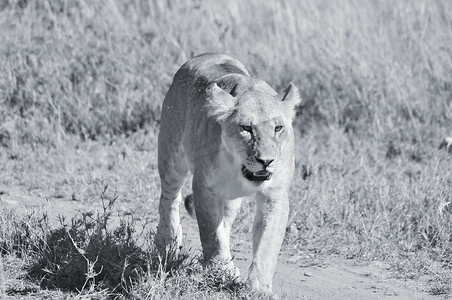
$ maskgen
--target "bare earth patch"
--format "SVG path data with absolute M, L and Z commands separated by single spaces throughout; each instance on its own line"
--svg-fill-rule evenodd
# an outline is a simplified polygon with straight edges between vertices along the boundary
M 280 255 L 275 276 L 273 280 L 273 291 L 284 299 L 304 299 L 308 300 L 327 299 L 347 299 L 351 300 L 372 299 L 405 299 L 410 300 L 433 299 L 442 299 L 442 297 L 432 295 L 424 291 L 426 288 L 422 282 L 396 279 L 390 269 L 388 264 L 380 261 L 368 262 L 360 262 L 354 259 L 346 259 L 336 256 L 326 257 L 321 263 L 317 260 L 310 262 L 303 260 L 295 261 L 291 255 L 283 251 Z M 251 242 L 242 240 L 231 247 L 235 265 L 240 268 L 242 278 L 246 278 L 251 256 Z M 186 247 L 194 249 L 200 249 L 199 235 L 197 231 L 196 222 L 187 217 L 182 219 Z
M 346 260 L 338 258 L 333 259 L 321 266 L 301 267 L 295 264 L 291 265 L 284 262 L 281 262 L 278 266 L 274 281 L 274 290 L 281 295 L 287 295 L 287 299 L 411 299 L 437 299 L 437 297 L 430 295 L 407 282 L 390 278 L 391 275 L 382 262 L 360 263 L 354 260 Z M 287 257 L 282 256 L 281 261 Z

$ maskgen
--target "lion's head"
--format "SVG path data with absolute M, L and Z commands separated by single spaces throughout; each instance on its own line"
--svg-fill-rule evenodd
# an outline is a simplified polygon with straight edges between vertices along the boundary
M 284 149 L 292 146 L 292 122 L 295 112 L 294 108 L 301 102 L 297 87 L 291 83 L 283 92 L 277 93 L 263 81 L 252 80 L 246 84 L 235 84 L 229 93 L 214 83 L 208 88 L 207 107 L 209 116 L 213 117 L 222 125 L 222 142 L 226 150 L 232 157 L 244 178 L 257 184 L 270 180 L 273 174 L 282 163 L 293 157 L 284 157 L 288 152 Z

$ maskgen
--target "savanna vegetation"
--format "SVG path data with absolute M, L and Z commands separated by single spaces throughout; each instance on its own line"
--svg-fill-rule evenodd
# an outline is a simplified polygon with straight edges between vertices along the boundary
M 303 101 L 296 119 L 296 172 L 291 194 L 291 214 L 283 251 L 300 260 L 313 260 L 331 255 L 363 260 L 383 260 L 390 263 L 394 275 L 427 282 L 431 294 L 452 295 L 452 213 L 452 155 L 446 150 L 437 147 L 452 131 L 452 7 L 447 0 L 415 1 L 364 0 L 326 1 L 276 1 L 66 0 L 0 0 L 0 296 L 61 299 L 84 298 L 168 299 L 176 297 L 207 299 L 251 298 L 239 283 L 217 271 L 207 272 L 200 267 L 197 257 L 187 252 L 179 259 L 158 259 L 152 246 L 152 228 L 156 226 L 159 185 L 156 169 L 156 138 L 161 104 L 175 72 L 189 57 L 206 52 L 225 52 L 241 60 L 254 76 L 265 80 L 278 91 L 292 81 L 301 89 Z M 71 201 L 85 207 L 83 212 L 49 217 L 46 206 L 25 212 L 7 205 L 23 201 L 30 205 L 39 199 L 52 203 L 56 201 Z M 248 230 L 252 223 L 252 204 L 245 204 L 237 222 L 236 231 Z M 112 222 L 116 200 L 122 203 L 119 216 Z

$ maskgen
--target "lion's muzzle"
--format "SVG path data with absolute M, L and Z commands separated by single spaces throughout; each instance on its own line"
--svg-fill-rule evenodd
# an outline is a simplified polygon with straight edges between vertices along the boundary
M 266 170 L 262 170 L 257 172 L 253 172 L 249 170 L 243 165 L 242 166 L 241 170 L 244 177 L 249 180 L 257 182 L 270 180 L 272 176 L 272 173 Z

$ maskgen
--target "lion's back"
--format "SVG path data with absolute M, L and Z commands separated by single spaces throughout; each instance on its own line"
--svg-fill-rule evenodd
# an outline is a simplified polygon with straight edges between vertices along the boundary
M 161 157 L 169 155 L 168 151 L 175 151 L 181 155 L 189 153 L 189 160 L 201 147 L 205 150 L 216 145 L 215 139 L 219 139 L 219 132 L 220 128 L 219 124 L 208 124 L 208 119 L 203 108 L 206 88 L 212 83 L 216 82 L 229 75 L 236 75 L 249 77 L 249 73 L 243 64 L 232 57 L 222 54 L 204 54 L 195 57 L 186 62 L 177 72 L 162 105 L 159 136 L 159 162 Z M 191 142 L 194 145 L 186 145 Z
M 246 76 L 250 76 L 247 70 L 243 64 L 237 60 L 227 55 L 223 54 L 203 54 L 195 57 L 186 62 L 180 69 L 185 76 L 185 70 L 189 73 L 193 74 L 196 80 L 204 80 L 210 83 L 217 80 L 223 76 L 231 74 L 237 74 Z M 177 72 L 175 76 L 176 77 L 178 76 Z
M 243 64 L 230 56 L 223 54 L 203 54 L 193 58 L 188 61 L 179 69 L 175 75 L 172 83 L 163 103 L 162 112 L 162 118 L 166 118 L 176 114 L 191 110 L 185 105 L 190 105 L 194 101 L 201 102 L 205 90 L 209 84 L 219 81 L 223 77 L 234 74 L 249 77 L 249 73 Z

